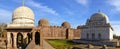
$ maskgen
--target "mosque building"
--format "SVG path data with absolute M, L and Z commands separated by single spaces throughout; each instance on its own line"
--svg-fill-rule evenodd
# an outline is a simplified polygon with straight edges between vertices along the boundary
M 108 16 L 103 13 L 99 11 L 99 12 L 96 13 L 91 16 L 90 19 L 87 19 L 86 25 L 82 26 L 82 30 L 81 32 L 82 36 L 81 34 L 81 39 L 92 40 L 113 40 L 113 30 L 112 26 L 111 26 L 109 21 Z
M 108 16 L 100 11 L 98 11 L 98 12 L 93 14 L 90 18 L 89 20 L 88 18 L 85 25 L 82 25 L 77 27 L 81 30 L 81 34 L 79 35 L 81 35 L 81 39 L 77 40 L 73 40 L 73 42 L 80 43 L 88 44 L 99 45 L 103 45 L 114 46 L 118 46 L 119 45 L 119 41 L 118 43 L 116 39 L 113 39 L 113 31 L 114 31 L 111 25 L 110 24 L 108 17 Z

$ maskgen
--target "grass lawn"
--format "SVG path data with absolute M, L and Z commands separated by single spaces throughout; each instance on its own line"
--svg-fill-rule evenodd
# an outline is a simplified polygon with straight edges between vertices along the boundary
M 47 40 L 49 44 L 50 43 L 54 48 L 59 49 L 61 49 L 70 48 L 75 45 L 81 45 L 79 44 L 73 43 L 69 40 Z
M 73 43 L 72 41 L 68 40 L 53 40 L 49 39 L 51 40 L 45 40 L 50 44 L 56 49 L 67 49 L 65 48 L 70 49 L 73 47 L 77 47 L 75 46 L 80 47 L 86 47 L 86 44 L 81 44 Z M 120 49 L 119 47 L 115 49 Z M 94 47 L 98 47 L 100 46 L 96 46 Z M 100 47 L 102 47 L 101 45 Z

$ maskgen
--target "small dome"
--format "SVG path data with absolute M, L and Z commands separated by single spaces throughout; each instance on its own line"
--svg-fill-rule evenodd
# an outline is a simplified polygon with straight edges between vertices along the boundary
M 64 22 L 63 21 L 62 26 L 66 28 L 70 28 L 70 26 L 71 28 L 70 23 L 66 22 Z
M 18 24 L 34 24 L 34 15 L 33 11 L 29 8 L 25 6 L 21 6 L 19 7 L 15 10 L 14 10 L 12 19 L 13 23 Z
M 98 21 L 105 20 L 107 24 L 108 22 L 109 24 L 108 16 L 101 12 L 99 12 L 94 14 L 93 14 L 90 19 L 92 21 Z
M 39 26 L 50 26 L 50 25 L 47 19 L 41 18 L 43 19 L 39 20 L 38 25 Z

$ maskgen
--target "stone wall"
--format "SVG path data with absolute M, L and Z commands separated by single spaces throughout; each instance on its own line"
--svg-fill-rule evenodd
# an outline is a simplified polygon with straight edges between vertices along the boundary
M 80 29 L 66 28 L 59 26 L 49 26 L 45 27 L 46 26 L 42 27 L 33 28 L 32 33 L 37 32 L 35 31 L 40 31 L 44 39 L 68 39 L 66 38 L 71 39 L 80 39 L 81 34 Z M 33 34 L 33 36 L 34 36 L 34 35 Z

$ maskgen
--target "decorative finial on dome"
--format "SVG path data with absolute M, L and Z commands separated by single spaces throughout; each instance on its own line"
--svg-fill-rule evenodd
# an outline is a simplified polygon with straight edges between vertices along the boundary
M 24 6 L 24 0 L 22 0 L 22 6 Z

